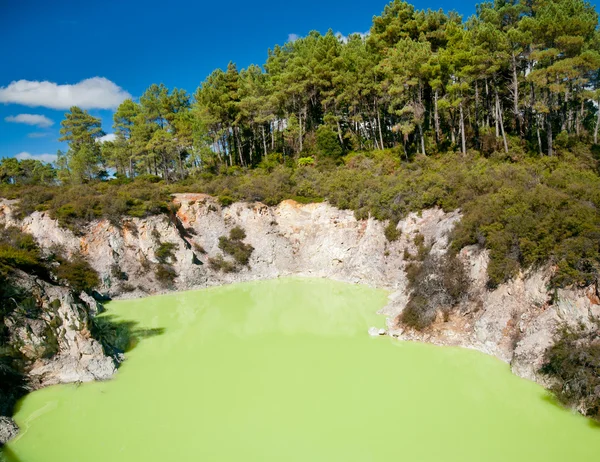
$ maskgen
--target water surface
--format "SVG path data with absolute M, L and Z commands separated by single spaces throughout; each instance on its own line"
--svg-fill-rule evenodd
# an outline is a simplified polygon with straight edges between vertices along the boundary
M 114 380 L 108 382 L 52 387 L 31 394 L 22 401 L 15 418 L 23 431 L 8 447 L 11 457 L 22 462 L 287 461 L 489 461 L 597 461 L 600 453 L 600 430 L 581 417 L 555 406 L 541 387 L 512 375 L 505 364 L 477 352 L 368 337 L 369 326 L 383 326 L 384 319 L 374 313 L 387 302 L 384 291 L 324 280 L 287 279 L 243 284 L 109 304 L 110 314 L 165 333 L 143 339 L 129 354 Z

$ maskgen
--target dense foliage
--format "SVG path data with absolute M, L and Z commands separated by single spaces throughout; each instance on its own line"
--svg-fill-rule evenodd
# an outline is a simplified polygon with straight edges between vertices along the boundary
M 443 314 L 445 319 L 456 306 L 467 297 L 470 282 L 463 263 L 452 251 L 441 257 L 431 254 L 422 241 L 422 235 L 417 235 L 416 243 L 417 247 L 417 255 L 408 257 L 414 260 L 409 263 L 406 270 L 410 297 L 400 317 L 400 321 L 405 325 L 412 327 L 418 330 L 422 330 L 431 325 L 436 319 L 439 313 Z
M 65 283 L 77 291 L 90 290 L 99 283 L 97 273 L 80 257 L 66 259 L 60 253 L 44 256 L 32 236 L 14 227 L 0 228 L 0 415 L 10 413 L 14 404 L 28 389 L 24 375 L 27 360 L 11 342 L 5 321 L 7 317 L 27 318 L 36 319 L 40 314 L 39 301 L 15 284 L 12 277 L 15 270 L 22 270 L 48 281 L 59 281 Z M 51 330 L 48 330 L 44 356 L 52 356 L 56 351 L 57 342 Z
M 48 186 L 18 185 L 4 186 L 4 196 L 22 198 L 18 205 L 24 214 L 36 210 L 47 210 L 62 223 L 78 231 L 83 220 L 105 217 L 117 224 L 123 215 L 141 216 L 171 211 L 169 194 L 179 192 L 203 192 L 216 195 L 224 206 L 238 200 L 261 201 L 272 206 L 289 197 L 304 203 L 325 200 L 342 209 L 353 209 L 358 218 L 372 217 L 392 221 L 385 232 L 389 240 L 397 239 L 394 224 L 409 212 L 437 206 L 449 211 L 460 207 L 464 216 L 452 236 L 455 250 L 474 243 L 490 250 L 489 283 L 493 288 L 522 270 L 551 262 L 556 269 L 553 284 L 557 286 L 586 285 L 592 282 L 600 267 L 600 213 L 600 178 L 598 174 L 598 152 L 581 143 L 557 148 L 553 158 L 513 150 L 508 157 L 499 152 L 488 156 L 471 151 L 465 155 L 454 153 L 415 157 L 411 162 L 401 161 L 397 150 L 350 153 L 342 158 L 339 165 L 319 166 L 299 166 L 280 157 L 272 158 L 255 169 L 233 167 L 220 174 L 202 173 L 173 184 L 144 177 L 135 179 L 98 181 L 82 185 Z M 234 264 L 216 256 L 215 268 L 234 271 Z M 163 271 L 167 282 L 175 275 Z M 165 248 L 165 258 L 169 258 L 169 249 Z M 124 207 L 115 205 L 122 200 Z
M 237 225 L 230 230 L 229 237 L 225 236 L 219 237 L 219 242 L 218 247 L 223 253 L 213 258 L 209 258 L 209 265 L 214 270 L 226 272 L 234 272 L 238 271 L 244 266 L 248 266 L 251 255 L 254 249 L 251 245 L 243 242 L 246 237 L 245 231 Z M 232 257 L 233 261 L 225 259 L 225 255 Z
M 556 380 L 553 390 L 558 398 L 565 404 L 579 409 L 585 414 L 600 421 L 600 320 L 594 319 L 591 327 L 579 326 L 564 326 L 558 333 L 554 344 L 545 353 L 545 362 L 540 372 Z
M 497 0 L 477 5 L 477 14 L 464 21 L 458 14 L 440 11 L 420 11 L 402 0 L 393 0 L 373 22 L 368 36 L 343 37 L 315 32 L 270 50 L 263 66 L 252 65 L 240 71 L 233 62 L 225 70 L 217 69 L 203 81 L 193 96 L 180 89 L 169 90 L 162 84 L 152 84 L 137 101 L 125 100 L 114 113 L 114 141 L 98 142 L 105 133 L 99 120 L 77 106 L 70 109 L 61 125 L 61 140 L 69 143 L 69 150 L 59 153 L 56 173 L 31 160 L 16 166 L 13 158 L 0 165 L 0 181 L 15 183 L 59 181 L 78 183 L 106 177 L 110 169 L 130 178 L 146 174 L 159 175 L 166 181 L 180 180 L 197 171 L 217 170 L 233 166 L 256 166 L 273 154 L 302 159 L 304 165 L 314 162 L 333 163 L 345 152 L 399 147 L 399 155 L 408 160 L 418 153 L 426 154 L 473 149 L 483 152 L 522 150 L 553 156 L 557 146 L 575 140 L 598 143 L 600 124 L 600 34 L 596 9 L 585 0 Z

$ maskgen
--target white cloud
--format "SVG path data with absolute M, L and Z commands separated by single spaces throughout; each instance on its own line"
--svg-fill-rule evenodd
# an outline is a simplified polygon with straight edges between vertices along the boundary
M 48 132 L 33 132 L 26 135 L 30 138 L 42 138 L 50 135 L 50 133 Z
M 114 141 L 116 138 L 116 134 L 112 133 L 108 134 L 96 139 L 98 140 L 95 141 L 102 143 L 108 141 Z
M 288 36 L 288 42 L 293 42 L 300 38 L 298 34 L 292 33 L 291 32 Z
M 93 77 L 72 85 L 68 84 L 62 85 L 47 81 L 32 81 L 24 80 L 14 81 L 5 87 L 0 87 L 0 102 L 19 104 L 32 107 L 39 106 L 55 109 L 68 109 L 72 106 L 78 106 L 84 109 L 113 109 L 126 99 L 131 98 L 129 93 L 108 79 L 101 77 Z
M 54 123 L 52 120 L 45 116 L 36 114 L 19 114 L 15 116 L 8 116 L 4 119 L 6 122 L 19 123 L 41 127 L 43 128 L 52 126 Z
M 30 159 L 37 160 L 48 163 L 54 163 L 57 159 L 57 154 L 50 154 L 46 153 L 33 155 L 27 152 L 21 152 L 14 157 L 18 159 L 23 160 Z

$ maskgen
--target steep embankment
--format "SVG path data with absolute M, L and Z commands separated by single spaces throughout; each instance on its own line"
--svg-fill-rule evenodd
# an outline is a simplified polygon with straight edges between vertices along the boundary
M 421 235 L 431 253 L 441 255 L 447 251 L 449 234 L 460 217 L 460 212 L 446 213 L 439 209 L 424 210 L 419 214 L 411 214 L 398 224 L 400 238 L 390 243 L 383 234 L 386 224 L 372 219 L 357 221 L 351 211 L 339 210 L 324 203 L 303 205 L 288 200 L 272 208 L 260 203 L 236 203 L 223 208 L 212 197 L 202 194 L 178 194 L 173 199 L 179 206 L 176 216 L 156 216 L 144 219 L 124 218 L 118 228 L 105 220 L 93 222 L 80 230 L 79 235 L 62 228 L 44 212 L 36 212 L 22 220 L 16 218 L 11 203 L 7 201 L 0 203 L 0 224 L 17 226 L 35 237 L 44 250 L 59 245 L 67 255 L 81 253 L 100 274 L 102 282 L 100 290 L 114 297 L 139 296 L 168 289 L 176 290 L 292 275 L 323 277 L 385 288 L 391 291 L 390 302 L 382 311 L 388 318 L 388 334 L 403 339 L 415 339 L 443 345 L 455 345 L 477 349 L 510 363 L 515 374 L 546 384 L 544 377 L 537 374 L 545 348 L 552 344 L 554 331 L 560 322 L 587 323 L 590 315 L 600 316 L 598 283 L 584 290 L 558 290 L 552 293 L 546 288 L 552 270 L 548 268 L 522 275 L 492 291 L 486 288 L 487 253 L 475 247 L 463 248 L 459 255 L 466 264 L 471 278 L 471 287 L 465 301 L 447 319 L 440 319 L 423 333 L 403 328 L 397 321 L 409 297 L 406 273 L 409 255 L 417 253 L 416 236 Z M 241 265 L 236 273 L 216 270 L 209 260 L 221 254 L 218 241 L 237 225 L 245 231 L 243 242 L 254 247 L 248 266 Z
M 2 318 L 8 337 L 5 342 L 13 351 L 13 356 L 17 357 L 24 370 L 3 374 L 3 380 L 11 378 L 10 383 L 4 383 L 0 388 L 0 446 L 16 435 L 18 429 L 12 420 L 1 414 L 10 413 L 16 399 L 26 391 L 60 383 L 79 382 L 108 379 L 115 373 L 116 366 L 112 358 L 106 356 L 100 343 L 92 337 L 90 319 L 98 310 L 97 302 L 84 294 L 78 296 L 66 287 L 51 284 L 17 270 L 9 278 L 10 287 L 16 292 L 9 302 L 14 302 L 15 307 Z M 23 371 L 27 377 L 20 378 Z

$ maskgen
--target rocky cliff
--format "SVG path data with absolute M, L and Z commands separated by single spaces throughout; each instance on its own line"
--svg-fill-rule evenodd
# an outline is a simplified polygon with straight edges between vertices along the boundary
M 325 203 L 303 205 L 288 200 L 272 208 L 260 203 L 236 203 L 224 208 L 214 199 L 204 194 L 177 194 L 173 199 L 179 208 L 173 216 L 156 216 L 142 219 L 125 217 L 118 227 L 106 221 L 96 221 L 79 229 L 77 235 L 61 227 L 44 212 L 36 212 L 22 220 L 15 217 L 13 204 L 7 201 L 0 203 L 0 225 L 13 225 L 33 235 L 45 250 L 59 245 L 66 254 L 82 254 L 99 273 L 102 281 L 101 291 L 113 297 L 131 297 L 171 290 L 178 290 L 292 275 L 323 277 L 384 288 L 391 292 L 389 304 L 382 311 L 388 318 L 388 334 L 398 338 L 473 348 L 495 356 L 510 364 L 517 375 L 543 383 L 545 379 L 537 374 L 544 350 L 552 343 L 554 330 L 559 323 L 588 322 L 590 315 L 600 316 L 598 284 L 583 290 L 560 290 L 550 293 L 547 287 L 552 268 L 540 269 L 518 277 L 492 291 L 486 288 L 487 253 L 475 247 L 463 248 L 460 254 L 470 273 L 471 287 L 466 301 L 449 317 L 439 320 L 423 333 L 405 329 L 397 321 L 409 297 L 405 269 L 407 264 L 406 255 L 417 252 L 415 237 L 420 234 L 432 253 L 442 255 L 447 251 L 449 235 L 461 215 L 458 211 L 446 213 L 439 209 L 425 210 L 418 214 L 411 214 L 398 224 L 399 238 L 389 243 L 384 234 L 386 224 L 373 219 L 357 220 L 351 211 L 338 210 Z M 246 231 L 245 242 L 254 248 L 248 265 L 235 272 L 228 273 L 212 269 L 209 260 L 220 254 L 219 239 L 238 225 Z M 176 277 L 165 281 L 158 269 L 166 264 Z M 166 243 L 170 251 L 166 257 L 158 252 Z M 47 364 L 37 369 L 48 371 L 54 366 Z M 64 372 L 57 375 L 64 378 L 68 373 Z
M 105 355 L 99 342 L 92 337 L 90 331 L 90 316 L 98 310 L 96 301 L 84 294 L 78 297 L 67 288 L 47 283 L 24 273 L 18 273 L 15 278 L 15 284 L 27 294 L 30 307 L 27 314 L 18 309 L 4 319 L 10 335 L 9 343 L 17 348 L 28 363 L 27 371 L 30 381 L 28 385 L 34 389 L 55 384 L 109 379 L 116 370 L 113 359 Z
M 116 365 L 113 359 L 104 354 L 102 346 L 90 334 L 90 318 L 98 309 L 96 302 L 90 297 L 83 294 L 79 297 L 67 288 L 49 283 L 20 271 L 15 271 L 10 277 L 10 286 L 15 290 L 15 298 L 10 298 L 9 303 L 14 301 L 15 307 L 2 319 L 9 337 L 4 342 L 14 351 L 13 356 L 18 357 L 26 375 L 24 382 L 15 389 L 7 384 L 0 393 L 0 414 L 11 411 L 15 399 L 25 390 L 32 390 L 54 384 L 108 379 L 116 372 Z M 16 435 L 18 429 L 12 420 L 7 417 L 0 416 L 0 446 Z

